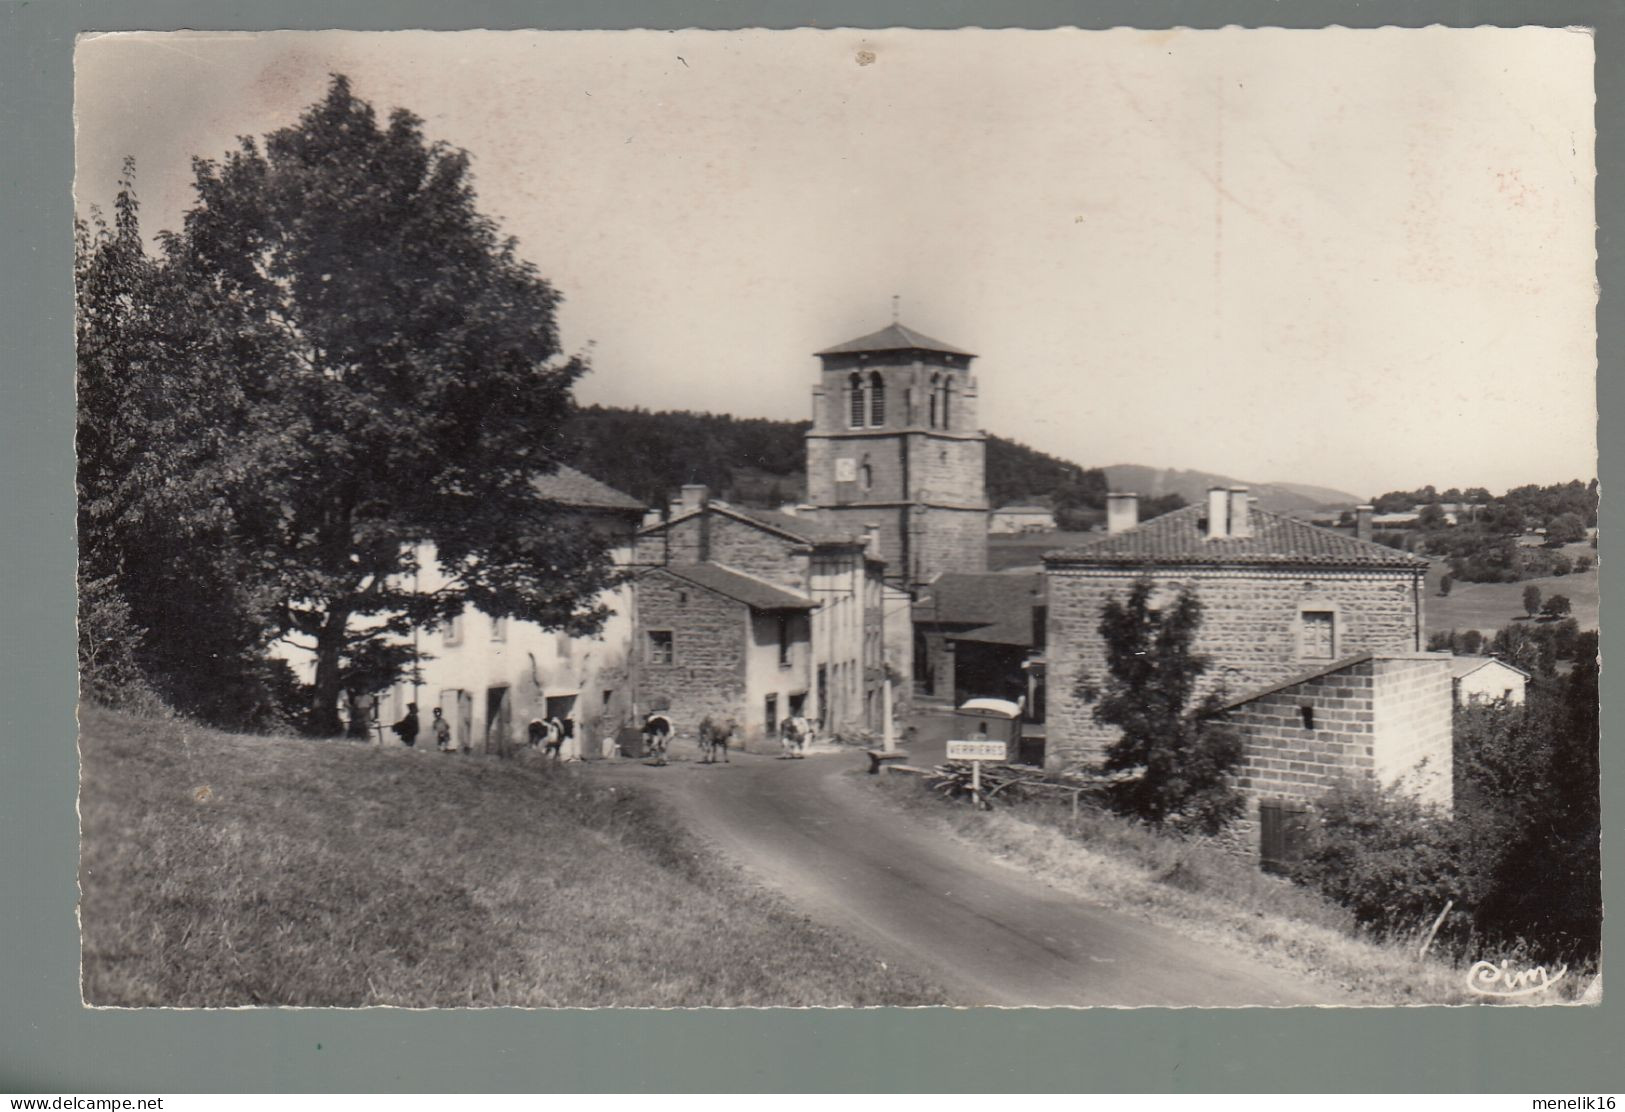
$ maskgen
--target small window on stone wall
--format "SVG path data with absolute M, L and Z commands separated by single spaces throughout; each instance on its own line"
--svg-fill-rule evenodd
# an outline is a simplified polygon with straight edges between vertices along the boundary
M 1304 705 L 1299 707 L 1299 714 L 1302 726 L 1307 730 L 1315 730 L 1315 723 L 1314 708 L 1309 705 Z
M 648 659 L 650 664 L 658 664 L 669 665 L 674 663 L 673 631 L 668 630 L 650 630 L 648 634 Z
M 1301 656 L 1307 660 L 1330 660 L 1334 658 L 1335 648 L 1335 615 L 1330 611 L 1306 610 L 1301 612 Z

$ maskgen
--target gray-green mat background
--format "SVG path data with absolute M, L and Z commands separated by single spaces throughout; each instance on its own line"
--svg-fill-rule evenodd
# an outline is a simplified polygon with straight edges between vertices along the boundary
M 369 1091 L 1499 1091 L 1567 1094 L 1619 1092 L 1625 1073 L 1625 988 L 1599 1008 L 1268 1011 L 995 1011 L 432 1012 L 374 1011 L 98 1012 L 79 1007 L 76 890 L 73 453 L 71 50 L 77 31 L 122 29 L 735 27 L 1182 26 L 1574 25 L 1597 28 L 1600 412 L 1620 413 L 1622 168 L 1623 3 L 1284 3 L 1256 2 L 978 3 L 570 3 L 284 0 L 215 3 L 0 1 L 0 387 L 0 958 L 0 1092 Z M 1604 683 L 1605 900 L 1620 904 L 1620 693 Z M 1614 521 L 1625 461 L 1601 435 L 1604 522 Z M 1604 568 L 1606 612 L 1620 577 L 1612 560 Z M 1621 932 L 1611 921 L 1604 946 L 1611 954 Z

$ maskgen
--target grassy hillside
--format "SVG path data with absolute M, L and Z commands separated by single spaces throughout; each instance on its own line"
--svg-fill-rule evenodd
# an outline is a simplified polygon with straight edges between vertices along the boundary
M 526 1006 L 871 1005 L 940 1003 L 934 987 L 881 965 L 843 937 L 809 924 L 776 896 L 746 884 L 671 825 L 653 803 L 625 791 L 589 785 L 569 767 L 333 742 L 233 735 L 86 707 L 82 718 L 81 867 L 84 997 L 94 1005 Z
M 1527 618 L 1522 599 L 1525 588 L 1533 584 L 1545 599 L 1558 594 L 1568 596 L 1572 605 L 1572 616 L 1582 630 L 1600 628 L 1600 584 L 1596 569 L 1559 576 L 1533 578 L 1512 583 L 1484 583 L 1454 582 L 1450 594 L 1442 597 L 1438 594 L 1439 579 L 1449 570 L 1446 560 L 1436 560 L 1429 569 L 1427 594 L 1423 601 L 1426 632 L 1477 629 L 1488 635 L 1514 621 Z M 1597 556 L 1587 544 L 1565 546 L 1571 558 L 1581 555 Z

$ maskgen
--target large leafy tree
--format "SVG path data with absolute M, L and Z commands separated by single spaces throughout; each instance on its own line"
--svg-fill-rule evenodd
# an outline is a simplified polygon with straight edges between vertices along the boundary
M 1230 780 L 1244 753 L 1240 737 L 1220 717 L 1221 693 L 1214 690 L 1198 698 L 1198 684 L 1212 662 L 1193 647 L 1202 619 L 1202 602 L 1187 588 L 1162 607 L 1154 605 L 1154 585 L 1143 579 L 1134 584 L 1125 600 L 1108 600 L 1098 629 L 1106 645 L 1108 675 L 1093 712 L 1097 722 L 1121 728 L 1121 737 L 1105 751 L 1105 771 L 1131 773 L 1113 788 L 1114 806 L 1153 825 L 1214 834 L 1239 814 L 1244 803 Z
M 140 231 L 132 165 L 127 162 L 110 225 L 98 211 L 76 225 L 80 631 L 81 672 L 87 693 L 106 701 L 150 704 L 153 695 L 183 711 L 231 725 L 257 725 L 274 719 L 290 675 L 263 656 L 268 638 L 261 605 L 232 540 L 232 515 L 221 490 L 227 426 L 234 404 L 230 376 L 207 355 L 205 336 L 186 291 L 175 284 L 171 271 L 146 253 Z
M 194 160 L 197 200 L 179 233 L 164 237 L 163 282 L 182 320 L 161 334 L 185 352 L 171 369 L 210 394 L 207 408 L 176 412 L 155 439 L 186 448 L 176 479 L 207 493 L 229 543 L 233 577 L 250 587 L 266 628 L 312 650 L 317 660 L 307 722 L 314 733 L 337 731 L 339 695 L 350 685 L 377 689 L 410 661 L 399 641 L 413 626 L 443 623 L 471 602 L 485 611 L 583 633 L 597 627 L 605 613 L 593 600 L 614 578 L 604 543 L 536 492 L 535 481 L 550 470 L 582 361 L 562 357 L 555 321 L 559 295 L 476 208 L 466 153 L 425 139 L 419 118 L 397 109 L 385 123 L 336 76 L 325 97 L 289 128 L 241 145 L 219 161 Z M 432 550 L 440 567 L 435 591 L 418 590 L 419 559 Z

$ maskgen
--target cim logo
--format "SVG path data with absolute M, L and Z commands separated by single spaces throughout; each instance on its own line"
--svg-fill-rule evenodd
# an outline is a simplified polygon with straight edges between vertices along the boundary
M 1493 962 L 1480 960 L 1467 971 L 1466 980 L 1468 990 L 1480 995 L 1495 997 L 1520 997 L 1544 991 L 1559 982 L 1567 972 L 1566 964 L 1550 975 L 1544 965 L 1525 970 L 1516 970 L 1509 965 L 1501 966 Z

